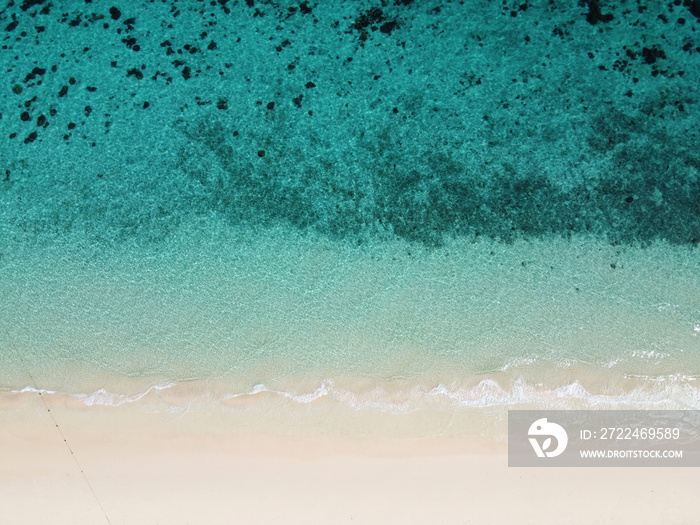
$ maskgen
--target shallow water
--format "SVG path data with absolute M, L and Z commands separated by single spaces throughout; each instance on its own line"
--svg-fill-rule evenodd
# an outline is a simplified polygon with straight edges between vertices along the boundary
M 35 250 L 13 261 L 6 257 L 0 284 L 4 298 L 0 319 L 3 342 L 2 371 L 3 402 L 10 407 L 29 401 L 27 396 L 38 389 L 75 407 L 128 406 L 179 413 L 195 410 L 273 411 L 308 404 L 326 413 L 329 402 L 340 410 L 401 415 L 417 412 L 457 416 L 476 410 L 537 407 L 566 408 L 697 408 L 700 398 L 696 381 L 700 378 L 700 287 L 696 250 L 659 243 L 643 248 L 617 248 L 590 238 L 519 241 L 508 245 L 494 241 L 453 241 L 439 248 L 427 248 L 400 240 L 356 247 L 312 235 L 302 236 L 285 229 L 249 232 L 202 227 L 152 249 L 134 246 L 131 251 L 93 253 L 75 246 Z M 431 422 L 422 431 L 435 431 Z M 204 238 L 201 231 L 218 232 Z

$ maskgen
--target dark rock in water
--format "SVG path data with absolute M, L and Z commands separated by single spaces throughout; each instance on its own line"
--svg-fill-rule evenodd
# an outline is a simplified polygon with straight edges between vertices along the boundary
M 377 7 L 373 7 L 360 15 L 355 21 L 351 27 L 359 31 L 364 30 L 368 27 L 372 25 L 380 22 L 384 20 L 384 15 L 382 9 Z
M 302 14 L 312 14 L 312 9 L 309 5 L 308 1 L 305 1 L 300 4 L 299 5 L 299 9 Z
M 127 77 L 129 77 L 133 76 L 140 80 L 144 78 L 143 74 L 140 70 L 136 68 L 131 68 L 127 73 Z
M 615 17 L 611 14 L 602 14 L 599 0 L 587 0 L 589 11 L 586 16 L 586 21 L 592 25 L 594 25 L 600 22 L 611 22 Z
M 644 47 L 642 50 L 642 55 L 646 64 L 653 64 L 659 59 L 666 59 L 666 55 L 663 50 L 656 46 L 650 48 Z
M 696 17 L 700 19 L 700 0 L 694 0 L 690 1 L 686 0 L 685 4 L 688 8 L 691 14 Z
M 46 0 L 23 0 L 23 1 L 20 7 L 23 11 L 26 11 L 32 7 L 44 4 Z
M 380 31 L 385 34 L 390 35 L 393 30 L 399 25 L 396 21 L 390 21 L 385 23 L 380 26 Z

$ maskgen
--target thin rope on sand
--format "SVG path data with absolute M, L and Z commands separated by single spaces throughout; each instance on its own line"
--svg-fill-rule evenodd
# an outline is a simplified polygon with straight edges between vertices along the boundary
M 78 460 L 73 450 L 59 426 L 55 418 L 41 392 L 34 378 L 28 369 L 24 360 L 20 354 L 20 358 L 25 366 L 28 375 L 43 404 L 50 416 L 63 441 L 68 449 L 78 469 L 83 477 L 108 524 L 111 525 L 111 522 L 93 487 Z

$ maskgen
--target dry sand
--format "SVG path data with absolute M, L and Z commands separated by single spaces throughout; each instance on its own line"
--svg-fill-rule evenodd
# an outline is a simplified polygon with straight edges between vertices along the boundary
M 252 425 L 249 430 L 219 428 L 215 431 L 195 418 L 165 416 L 132 410 L 51 408 L 61 433 L 45 411 L 26 405 L 17 409 L 0 412 L 0 510 L 2 523 L 31 524 L 95 524 L 104 523 L 121 524 L 434 524 L 535 523 L 695 524 L 700 522 L 697 500 L 697 471 L 691 468 L 545 469 L 508 468 L 504 443 L 478 444 L 466 439 L 385 439 L 316 434 L 293 437 L 267 435 Z

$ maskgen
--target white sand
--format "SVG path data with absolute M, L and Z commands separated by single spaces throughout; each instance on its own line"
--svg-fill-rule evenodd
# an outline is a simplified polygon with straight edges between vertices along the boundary
M 27 406 L 0 414 L 0 505 L 3 523 L 34 524 L 107 524 L 99 502 L 112 524 L 314 524 L 357 523 L 376 524 L 552 523 L 679 524 L 697 523 L 697 471 L 691 468 L 543 469 L 508 468 L 504 444 L 480 445 L 460 439 L 384 440 L 317 435 L 301 438 L 263 437 L 262 433 L 204 429 L 194 431 L 193 421 L 134 411 L 51 409 L 95 493 L 94 496 L 49 416 Z

